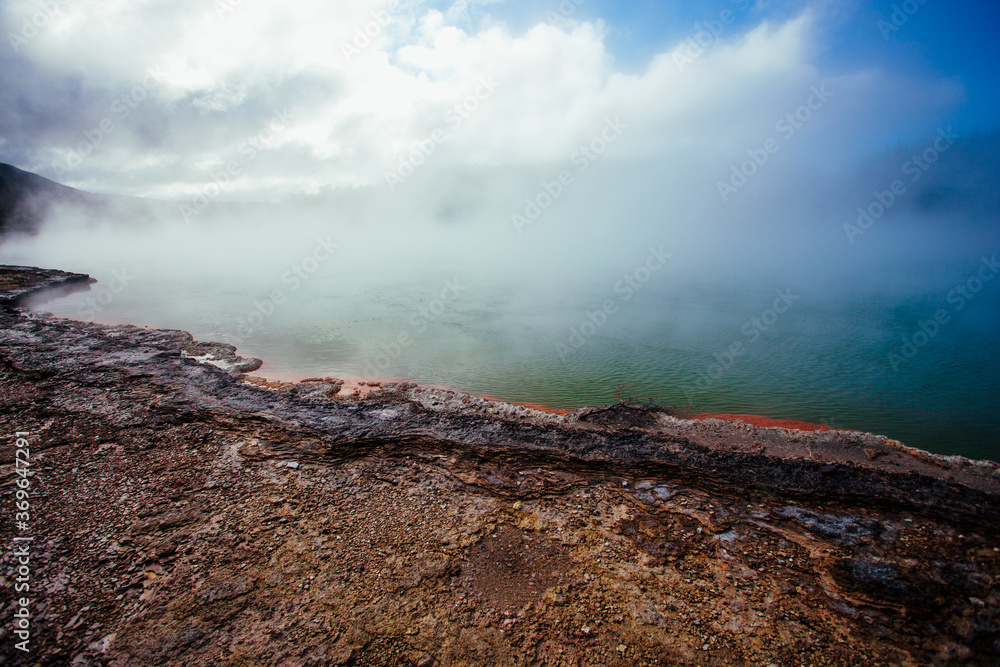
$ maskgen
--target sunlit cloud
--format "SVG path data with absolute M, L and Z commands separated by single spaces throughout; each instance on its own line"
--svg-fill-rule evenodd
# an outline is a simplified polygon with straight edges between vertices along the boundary
M 602 21 L 541 22 L 518 34 L 501 21 L 472 22 L 465 1 L 443 11 L 411 3 L 356 2 L 346 3 L 297 2 L 280 9 L 261 3 L 232 3 L 221 9 L 209 2 L 103 3 L 99 11 L 76 4 L 61 5 L 51 24 L 21 48 L 22 66 L 46 73 L 56 98 L 70 96 L 66 89 L 76 80 L 74 111 L 65 108 L 46 132 L 20 135 L 7 148 L 25 166 L 70 184 L 151 196 L 181 196 L 199 191 L 212 168 L 231 160 L 241 144 L 283 109 L 295 117 L 289 128 L 265 147 L 224 198 L 274 198 L 321 188 L 379 184 L 415 146 L 441 128 L 449 134 L 432 156 L 434 170 L 467 164 L 534 165 L 562 160 L 612 116 L 626 117 L 634 131 L 614 157 L 692 163 L 754 141 L 814 83 L 831 82 L 839 98 L 825 120 L 825 144 L 844 154 L 901 121 L 893 109 L 903 98 L 915 134 L 962 100 L 960 85 L 883 71 L 827 72 L 817 63 L 819 10 L 806 10 L 783 22 L 765 21 L 747 31 L 725 33 L 685 68 L 676 66 L 682 43 L 666 48 L 638 75 L 617 70 Z M 77 144 L 105 118 L 115 121 L 114 132 L 74 168 L 60 170 Z M 483 76 L 499 84 L 495 94 L 456 121 L 448 112 L 474 94 Z M 114 101 L 128 94 L 154 71 L 158 82 L 125 118 Z M 12 27 L 33 5 L 28 1 L 5 4 L 5 23 Z M 20 92 L 40 105 L 46 90 Z M 130 171 L 128 184 L 114 184 L 112 174 Z M 470 3 L 483 12 L 492 3 Z M 30 104 L 13 105 L 31 114 Z

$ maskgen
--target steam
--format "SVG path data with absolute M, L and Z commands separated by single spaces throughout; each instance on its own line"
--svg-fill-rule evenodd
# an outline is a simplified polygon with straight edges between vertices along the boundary
M 365 315 L 376 286 L 421 286 L 414 300 L 455 278 L 514 313 L 521 304 L 552 304 L 550 330 L 561 331 L 656 249 L 672 257 L 645 292 L 666 294 L 683 286 L 765 293 L 793 286 L 814 302 L 860 293 L 946 293 L 950 282 L 997 248 L 998 136 L 961 136 L 948 121 L 966 94 L 956 80 L 881 69 L 835 67 L 818 56 L 828 9 L 822 3 L 776 22 L 758 19 L 747 3 L 738 3 L 746 22 L 716 32 L 705 47 L 692 50 L 691 34 L 656 55 L 638 72 L 622 72 L 609 52 L 604 24 L 574 16 L 515 32 L 502 22 L 473 23 L 463 2 L 446 12 L 419 6 L 297 2 L 292 20 L 271 24 L 263 8 L 244 4 L 194 25 L 189 19 L 206 9 L 173 3 L 153 41 L 137 26 L 146 19 L 136 7 L 115 7 L 97 26 L 83 9 L 68 5 L 1 70 L 5 126 L 0 155 L 19 157 L 19 165 L 78 188 L 146 197 L 146 204 L 114 202 L 98 213 L 54 205 L 41 234 L 0 246 L 0 260 L 88 272 L 109 285 L 123 271 L 131 284 L 97 315 L 104 317 L 131 298 L 196 285 L 201 295 L 228 294 L 241 304 L 217 326 L 219 336 L 232 334 L 241 313 L 283 289 L 282 318 L 304 320 L 316 302 L 291 294 L 296 267 L 316 264 L 312 285 L 337 297 L 342 319 Z M 198 305 L 163 296 L 158 324 L 186 327 Z M 858 234 L 859 215 L 898 181 L 906 185 Z M 906 166 L 935 146 L 943 132 L 949 139 L 915 181 Z M 353 41 L 373 19 L 379 28 L 363 48 Z M 15 25 L 25 3 L 8 3 L 4 20 Z M 93 73 L 80 85 L 77 64 Z M 330 44 L 354 43 L 348 54 Z

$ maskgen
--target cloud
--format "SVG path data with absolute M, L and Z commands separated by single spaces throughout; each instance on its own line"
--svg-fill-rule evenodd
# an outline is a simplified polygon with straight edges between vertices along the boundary
M 149 196 L 186 198 L 204 189 L 220 166 L 237 158 L 248 139 L 263 131 L 275 114 L 289 113 L 295 120 L 261 149 L 224 194 L 225 199 L 271 199 L 324 188 L 379 184 L 423 140 L 444 131 L 427 169 L 444 170 L 461 165 L 542 165 L 562 162 L 612 118 L 621 118 L 631 128 L 611 159 L 656 160 L 671 164 L 702 165 L 710 182 L 715 165 L 772 134 L 775 119 L 801 104 L 811 85 L 827 82 L 836 92 L 836 102 L 816 125 L 825 128 L 798 145 L 844 159 L 863 151 L 873 139 L 906 123 L 915 135 L 962 100 L 962 88 L 953 82 L 920 79 L 872 69 L 851 72 L 827 71 L 817 63 L 820 10 L 805 10 L 792 18 L 717 38 L 691 62 L 679 67 L 680 43 L 657 56 L 638 75 L 617 71 L 602 21 L 560 20 L 558 25 L 542 22 L 519 34 L 488 16 L 490 2 L 458 2 L 442 11 L 414 3 L 300 1 L 281 6 L 228 0 L 214 2 L 145 0 L 102 4 L 58 3 L 51 20 L 14 56 L 4 55 L 2 154 L 20 165 L 77 186 Z M 67 166 L 81 142 L 107 119 L 114 128 L 76 167 Z M 4 4 L 5 32 L 15 31 L 38 5 L 20 0 Z M 484 78 L 498 83 L 497 90 L 456 121 L 453 109 L 475 94 Z M 152 70 L 158 77 L 138 101 L 130 98 Z M 473 26 L 469 9 L 487 17 Z

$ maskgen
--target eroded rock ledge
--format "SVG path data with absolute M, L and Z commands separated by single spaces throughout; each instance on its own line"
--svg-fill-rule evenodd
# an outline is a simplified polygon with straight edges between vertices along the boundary
M 0 403 L 4 536 L 13 531 L 13 432 L 29 432 L 33 465 L 34 592 L 33 659 L 44 664 L 354 665 L 411 664 L 890 664 L 958 661 L 989 664 L 999 658 L 997 577 L 1000 561 L 1000 475 L 997 464 L 929 455 L 876 435 L 832 431 L 808 433 L 713 420 L 689 421 L 623 409 L 555 415 L 455 392 L 403 384 L 381 386 L 364 398 L 343 397 L 337 379 L 321 378 L 295 385 L 270 384 L 243 375 L 261 366 L 225 343 L 199 343 L 185 332 L 90 324 L 36 314 L 19 307 L 35 288 L 87 285 L 87 277 L 19 267 L 0 272 Z M 16 657 L 7 622 L 0 631 L 1 654 Z M 5 589 L 14 567 L 4 561 Z

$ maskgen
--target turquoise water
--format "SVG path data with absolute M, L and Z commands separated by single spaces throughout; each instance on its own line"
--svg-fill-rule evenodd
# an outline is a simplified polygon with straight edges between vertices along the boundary
M 779 284 L 750 287 L 739 283 L 674 285 L 653 281 L 628 298 L 611 284 L 595 288 L 540 288 L 529 283 L 502 285 L 458 277 L 457 289 L 447 287 L 452 276 L 391 281 L 376 274 L 347 276 L 320 270 L 302 285 L 264 281 L 253 287 L 241 282 L 171 279 L 135 281 L 116 295 L 108 291 L 110 272 L 91 292 L 58 299 L 40 308 L 67 317 L 138 323 L 189 330 L 198 338 L 231 341 L 244 353 L 266 359 L 260 374 L 406 377 L 513 400 L 571 408 L 610 402 L 621 385 L 630 394 L 704 412 L 750 413 L 880 433 L 934 452 L 998 460 L 1000 437 L 1000 280 L 983 288 L 959 310 L 944 290 L 931 296 L 892 296 L 873 289 L 832 297 Z M 923 324 L 934 336 L 916 336 L 920 347 L 903 348 Z M 940 310 L 948 316 L 943 323 L 928 324 Z M 610 300 L 613 312 L 595 315 Z M 267 302 L 278 290 L 281 302 Z

